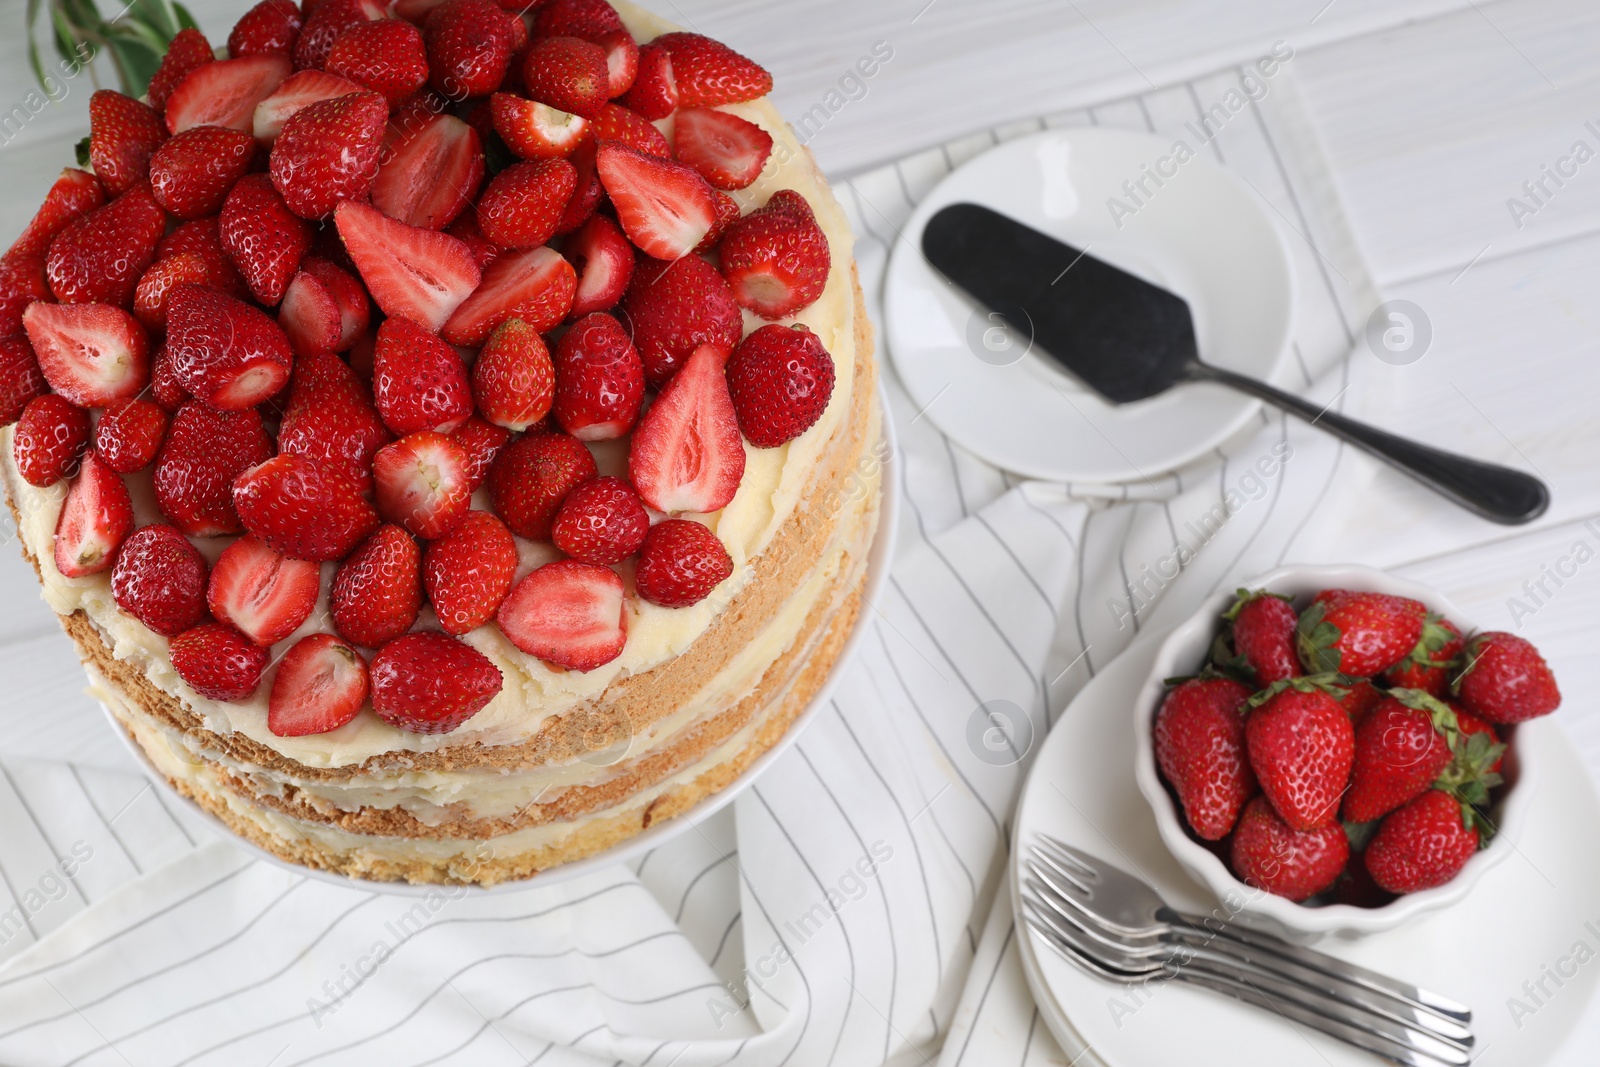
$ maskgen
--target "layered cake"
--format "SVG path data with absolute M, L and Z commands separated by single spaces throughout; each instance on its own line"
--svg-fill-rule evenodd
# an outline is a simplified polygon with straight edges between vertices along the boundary
M 512 13 L 487 0 L 436 3 L 266 0 L 244 15 L 221 50 L 191 30 L 175 38 L 145 102 L 102 89 L 91 104 L 90 171 L 67 170 L 0 267 L 0 452 L 22 550 L 85 663 L 92 692 L 171 785 L 253 843 L 289 861 L 365 879 L 494 885 L 599 853 L 725 788 L 784 735 L 826 679 L 856 621 L 879 510 L 882 441 L 871 333 L 853 270 L 850 228 L 812 159 L 765 97 L 771 80 L 754 61 L 624 3 L 552 0 Z

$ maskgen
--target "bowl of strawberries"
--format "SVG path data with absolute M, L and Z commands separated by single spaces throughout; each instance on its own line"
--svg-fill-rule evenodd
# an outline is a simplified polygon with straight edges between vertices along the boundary
M 1437 591 L 1363 566 L 1294 566 L 1262 576 L 1236 592 L 1216 594 L 1165 638 L 1136 706 L 1136 778 L 1166 845 L 1189 874 L 1212 891 L 1236 918 L 1302 942 L 1330 935 L 1352 938 L 1395 928 L 1413 917 L 1458 902 L 1486 871 L 1513 852 L 1538 780 L 1537 760 L 1516 741 L 1519 724 L 1553 713 L 1561 698 L 1550 668 L 1530 643 L 1512 633 L 1480 632 Z

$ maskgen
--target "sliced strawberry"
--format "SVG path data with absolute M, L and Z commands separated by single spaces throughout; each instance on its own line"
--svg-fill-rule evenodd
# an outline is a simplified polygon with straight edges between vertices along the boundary
M 574 166 L 577 178 L 574 192 L 568 203 L 566 211 L 557 229 L 558 234 L 570 233 L 592 218 L 607 194 L 600 179 L 597 164 L 597 142 L 587 138 L 573 153 L 570 159 Z
M 388 112 L 387 102 L 377 93 L 366 91 L 307 105 L 287 120 L 272 147 L 270 169 L 271 178 L 290 210 L 307 219 L 325 219 L 341 201 L 364 199 L 369 193 L 377 175 Z
M 174 288 L 168 303 L 167 349 L 175 375 L 191 395 L 221 410 L 240 410 L 255 406 L 280 391 L 288 382 L 293 356 L 289 341 L 282 328 L 261 310 L 214 290 L 185 283 Z
M 576 169 L 565 159 L 546 159 L 515 164 L 503 170 L 492 179 L 478 201 L 477 214 L 479 224 L 485 236 L 499 246 L 512 249 L 532 249 L 544 244 L 554 235 L 576 186 Z
M 95 91 L 90 100 L 90 121 L 89 160 L 108 194 L 116 197 L 147 178 L 151 156 L 167 137 L 168 132 L 159 114 L 151 106 L 112 90 L 103 89 Z
M 570 315 L 578 317 L 599 311 L 608 311 L 616 305 L 625 293 L 634 271 L 634 256 L 632 247 L 615 222 L 605 216 L 596 215 L 568 239 L 564 246 L 564 256 L 572 263 L 578 278 Z
M 484 154 L 478 133 L 463 121 L 448 115 L 428 114 L 424 108 L 421 121 L 402 122 L 403 115 L 390 122 L 384 146 L 383 159 L 371 191 L 372 206 L 407 225 L 441 231 L 459 216 L 476 194 L 485 172 Z
M 254 113 L 257 105 L 275 91 L 290 75 L 292 68 L 287 57 L 274 54 L 262 54 L 207 63 L 189 73 L 172 92 L 166 103 L 165 120 L 169 132 L 176 133 L 200 125 L 221 126 L 244 132 L 252 132 Z
M 570 264 L 551 248 L 540 247 L 526 251 L 500 255 L 484 270 L 481 284 L 444 324 L 440 335 L 452 344 L 471 346 L 480 345 L 496 327 L 511 317 L 521 318 L 541 334 L 552 329 L 567 317 L 576 287 L 576 276 Z
M 150 161 L 149 174 L 152 193 L 161 206 L 180 219 L 191 220 L 214 214 L 220 210 L 229 191 L 251 168 L 256 144 L 249 133 L 213 126 L 198 126 L 176 134 L 157 149 Z
M 169 414 L 173 414 L 191 398 L 173 373 L 171 360 L 163 344 L 157 351 L 152 359 L 152 367 L 150 389 L 151 398 Z
M 607 103 L 593 121 L 590 128 L 598 141 L 619 141 L 639 151 L 665 159 L 673 159 L 672 145 L 657 127 L 637 113 L 617 104 Z
M 553 410 L 563 430 L 582 441 L 613 440 L 629 432 L 638 420 L 645 384 L 643 363 L 624 329 L 612 315 L 596 312 L 571 325 L 558 344 L 555 359 L 556 386 Z
M 330 732 L 353 721 L 369 694 L 368 664 L 354 648 L 330 634 L 316 633 L 302 638 L 282 657 L 270 689 L 267 728 L 276 736 L 305 736 Z
M 295 355 L 302 356 L 312 353 L 333 353 L 341 339 L 341 317 L 339 305 L 325 285 L 313 275 L 303 270 L 298 273 L 290 284 L 279 307 L 277 320 L 287 337 Z
M 687 358 L 701 345 L 712 345 L 729 355 L 743 335 L 743 319 L 726 280 L 709 262 L 694 254 L 670 263 L 638 256 L 632 278 L 621 307 L 651 384 L 659 387 L 672 377 Z
M 706 237 L 696 249 L 697 254 L 710 255 L 731 226 L 740 219 L 742 212 L 737 200 L 724 191 L 715 190 L 717 217 Z
M 636 589 L 645 601 L 666 607 L 684 607 L 701 601 L 733 573 L 732 560 L 715 533 L 701 523 L 680 519 L 668 519 L 650 528 L 644 540 L 636 573 Z
M 19 474 L 29 484 L 43 489 L 75 473 L 90 438 L 89 414 L 58 394 L 48 393 L 32 399 L 20 413 L 13 439 L 13 458 Z
M 552 107 L 588 118 L 595 118 L 609 98 L 610 77 L 607 50 L 598 45 L 570 35 L 536 39 L 528 50 L 521 69 L 528 97 Z
M 640 47 L 635 78 L 631 87 L 621 100 L 622 104 L 651 121 L 658 121 L 671 115 L 679 105 L 680 99 L 670 53 L 660 42 L 651 42 Z
M 182 223 L 163 239 L 157 248 L 156 262 L 181 255 L 192 254 L 198 256 L 205 266 L 206 284 L 234 296 L 243 297 L 249 295 L 249 290 L 227 251 L 222 246 L 218 216 Z
M 416 536 L 429 540 L 444 536 L 470 507 L 471 489 L 468 472 L 468 458 L 464 449 L 450 437 L 431 431 L 422 431 L 407 436 L 379 450 L 374 458 L 373 473 L 377 506 L 384 518 L 400 525 Z
M 166 227 L 166 214 L 154 198 L 147 183 L 140 183 L 105 205 L 67 225 L 51 242 L 46 263 L 47 276 L 56 299 L 64 303 L 102 303 L 129 308 L 139 278 L 152 262 Z
M 627 641 L 623 580 L 609 568 L 569 559 L 550 563 L 536 569 L 513 588 L 495 616 L 501 630 L 515 647 L 548 663 L 572 671 L 591 671 L 617 658 Z
M 0 427 L 16 422 L 29 402 L 47 392 L 48 387 L 30 343 L 24 334 L 0 338 Z
M 595 41 L 606 51 L 608 76 L 607 98 L 615 99 L 624 95 L 631 89 L 638 74 L 640 47 L 627 29 L 617 29 L 600 37 Z
M 211 277 L 204 260 L 196 253 L 182 253 L 155 261 L 140 279 L 134 298 L 134 316 L 148 329 L 158 335 L 165 331 L 167 306 L 171 291 L 175 286 L 187 283 L 205 286 L 211 284 Z
M 380 525 L 337 569 L 330 596 L 330 610 L 335 630 L 355 645 L 377 648 L 407 632 L 418 618 L 422 599 L 420 550 L 411 536 L 397 525 Z
M 106 195 L 99 179 L 89 172 L 73 168 L 63 170 L 51 187 L 38 211 L 7 252 L 8 256 L 44 257 L 54 237 L 73 222 L 106 203 Z
M 309 255 L 301 262 L 301 270 L 318 281 L 333 300 L 339 312 L 339 336 L 333 347 L 334 351 L 348 351 L 368 328 L 371 312 L 369 297 L 361 282 L 346 269 L 318 256 Z
M 558 512 L 552 526 L 552 540 L 566 555 L 584 562 L 605 565 L 617 563 L 639 550 L 650 528 L 649 516 L 636 492 L 626 481 L 613 477 L 602 477 L 580 486 L 569 493 Z
M 723 369 L 723 355 L 718 348 L 709 345 L 698 348 L 639 421 L 630 443 L 629 474 L 644 501 L 655 510 L 668 513 L 712 513 L 726 506 L 736 494 L 745 469 L 745 453 Z
M 143 469 L 154 461 L 165 437 L 169 421 L 166 412 L 154 402 L 140 397 L 115 402 L 103 412 L 95 427 L 95 450 L 108 465 L 119 473 L 130 474 Z
M 537 7 L 533 28 L 534 34 L 539 37 L 568 36 L 593 41 L 613 32 L 624 29 L 624 25 L 615 8 L 604 0 L 548 0 Z
M 631 241 L 648 255 L 670 261 L 689 254 L 702 240 L 716 218 L 716 204 L 712 189 L 693 169 L 614 143 L 600 143 L 597 152 L 598 174 L 617 211 L 620 224 Z
M 112 596 L 120 608 L 158 634 L 172 638 L 198 624 L 206 615 L 205 595 L 207 578 L 206 561 L 179 530 L 167 524 L 153 524 L 141 528 L 126 539 L 117 553 L 111 579 Z
M 43 374 L 53 389 L 80 407 L 105 407 L 113 401 L 138 395 L 150 380 L 149 342 L 142 327 L 132 316 L 118 308 L 97 304 L 34 304 L 24 314 L 24 325 Z
M 260 646 L 270 646 L 290 636 L 309 618 L 317 603 L 321 582 L 321 567 L 316 563 L 286 558 L 255 536 L 247 534 L 226 547 L 212 568 L 206 594 L 207 604 L 216 619 L 231 624 Z
M 219 219 L 219 231 L 221 243 L 257 301 L 270 307 L 280 302 L 301 261 L 313 243 L 313 229 L 308 222 L 291 212 L 266 174 L 252 174 L 239 181 L 227 197 Z
M 396 18 L 386 18 L 375 21 L 359 23 L 347 29 L 337 38 L 324 63 L 324 70 L 335 75 L 345 77 L 383 96 L 390 105 L 398 104 L 426 84 L 429 71 L 427 57 L 421 32 L 409 22 Z
M 315 7 L 305 6 L 306 18 L 293 47 L 292 54 L 295 70 L 322 69 L 337 39 L 349 29 L 365 21 L 382 19 L 387 16 L 386 4 L 379 0 L 319 0 Z
M 0 337 L 12 336 L 22 331 L 22 315 L 27 306 L 37 301 L 53 301 L 42 257 L 9 254 L 0 258 Z
M 229 56 L 235 58 L 263 54 L 291 56 L 303 23 L 301 10 L 290 0 L 262 0 L 241 17 L 230 32 L 227 42 Z
M 785 318 L 817 301 L 825 288 L 832 262 L 828 241 L 802 197 L 786 189 L 775 195 L 767 206 L 733 223 L 719 245 L 720 259 L 737 303 L 768 319 Z
M 245 700 L 254 693 L 268 664 L 268 653 L 231 626 L 211 621 L 194 627 L 173 638 L 169 645 L 169 656 L 177 673 L 199 696 L 216 701 L 233 702 Z
M 834 362 L 817 335 L 802 325 L 788 327 L 774 324 L 759 328 L 742 341 L 727 362 L 726 374 L 738 424 L 745 437 L 758 448 L 774 448 L 798 437 L 816 423 L 829 403 L 835 380 Z
M 589 127 L 588 120 L 539 102 L 524 99 L 508 93 L 494 93 L 488 105 L 495 130 L 513 153 L 524 159 L 564 158 L 570 156 L 587 134 Z
M 536 431 L 514 441 L 501 452 L 490 473 L 489 486 L 494 509 L 515 534 L 533 540 L 547 540 L 555 514 L 570 491 L 597 476 L 598 472 L 592 455 L 582 443 L 567 435 L 548 431 Z
M 477 409 L 490 422 L 520 432 L 543 420 L 549 412 L 554 395 L 555 375 L 549 351 L 538 331 L 521 320 L 513 318 L 506 321 L 489 337 L 472 368 L 472 386 Z
M 407 318 L 387 319 L 378 330 L 374 362 L 373 390 L 377 407 L 386 426 L 396 435 L 407 435 L 424 429 L 446 434 L 457 427 L 472 413 L 472 397 L 466 367 L 453 348 Z
M 272 456 L 272 442 L 257 411 L 221 412 L 198 401 L 189 401 L 177 410 L 156 461 L 153 480 L 157 505 L 162 514 L 189 536 L 205 537 L 238 533 L 245 529 L 232 503 L 232 485 L 238 474 Z
M 699 34 L 676 32 L 663 35 L 652 42 L 665 48 L 671 56 L 673 72 L 681 108 L 709 107 L 757 99 L 768 94 L 772 87 L 771 75 L 757 64 L 719 42 Z
M 437 633 L 417 633 L 404 635 L 384 646 L 372 660 L 370 672 L 372 706 L 376 714 L 390 725 L 416 733 L 431 734 L 451 732 L 482 709 L 499 693 L 504 683 L 500 670 L 485 655 L 452 637 Z
M 380 420 L 369 390 L 348 365 L 328 352 L 307 352 L 296 361 L 287 407 L 278 434 L 278 451 L 340 467 L 362 492 L 371 486 L 373 457 L 392 438 Z
M 487 479 L 494 462 L 512 437 L 512 431 L 490 423 L 476 416 L 471 416 L 450 435 L 463 449 L 467 457 L 467 472 L 471 489 L 474 493 Z
M 437 331 L 478 287 L 482 275 L 466 244 L 452 237 L 392 220 L 374 208 L 348 201 L 340 205 L 335 214 L 337 228 L 374 301 L 388 315 L 408 318 Z
M 57 571 L 66 578 L 85 577 L 112 567 L 117 551 L 134 528 L 133 505 L 127 489 L 120 476 L 91 451 L 84 455 L 60 512 L 54 538 L 54 561 Z
M 513 536 L 502 521 L 488 511 L 473 510 L 466 512 L 447 534 L 429 544 L 424 555 L 423 583 L 441 626 L 447 634 L 461 635 L 491 620 L 512 587 L 519 556 Z
M 772 151 L 772 136 L 755 124 L 730 113 L 708 108 L 683 108 L 677 114 L 674 124 L 674 136 L 677 159 L 691 166 L 716 189 L 730 190 L 746 188 L 759 177 Z
M 513 50 L 511 18 L 490 0 L 447 0 L 429 14 L 425 23 L 424 34 L 431 71 L 430 80 L 435 89 L 455 100 L 488 95 L 499 88 L 505 77 Z
M 296 72 L 280 84 L 271 94 L 260 101 L 252 114 L 251 129 L 257 140 L 269 143 L 275 140 L 285 123 L 300 110 L 309 105 L 362 91 L 363 87 L 345 78 L 318 70 L 302 70 Z
M 292 455 L 279 455 L 242 473 L 233 484 L 233 503 L 246 528 L 283 554 L 292 558 L 319 561 L 343 558 L 379 524 L 378 514 L 349 478 L 336 467 Z
M 169 43 L 160 66 L 149 82 L 147 95 L 150 107 L 158 112 L 163 112 L 168 98 L 172 92 L 191 71 L 215 60 L 214 50 L 203 34 L 197 28 L 189 27 L 178 32 Z M 230 36 L 230 55 L 237 56 L 245 54 L 232 49 Z

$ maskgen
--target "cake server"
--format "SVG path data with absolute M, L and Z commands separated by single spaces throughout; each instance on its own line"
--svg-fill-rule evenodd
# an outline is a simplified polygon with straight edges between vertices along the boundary
M 1551 496 L 1545 483 L 1523 472 L 1450 453 L 1374 428 L 1252 378 L 1200 360 L 1190 309 L 1181 297 L 990 209 L 965 202 L 941 209 L 925 226 L 921 240 L 924 256 L 945 278 L 1030 338 L 1039 350 L 1109 402 L 1121 405 L 1154 397 L 1175 386 L 1207 382 L 1230 387 L 1277 406 L 1379 458 L 1482 517 L 1505 525 L 1531 522 L 1547 510 Z

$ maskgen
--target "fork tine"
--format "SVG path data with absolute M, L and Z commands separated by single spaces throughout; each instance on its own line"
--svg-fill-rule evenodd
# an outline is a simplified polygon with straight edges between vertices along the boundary
M 1096 881 L 1099 877 L 1099 869 L 1091 862 L 1092 857 L 1047 834 L 1039 833 L 1038 837 L 1049 845 L 1058 855 L 1062 861 L 1068 863 L 1078 870 L 1080 877 Z
M 1060 878 L 1077 890 L 1086 899 L 1093 899 L 1093 890 L 1089 885 L 1082 881 L 1078 875 L 1064 866 L 1047 852 L 1035 846 L 1030 846 L 1030 852 L 1038 862 L 1048 865 Z M 1030 867 L 1037 866 L 1035 860 L 1029 860 Z

